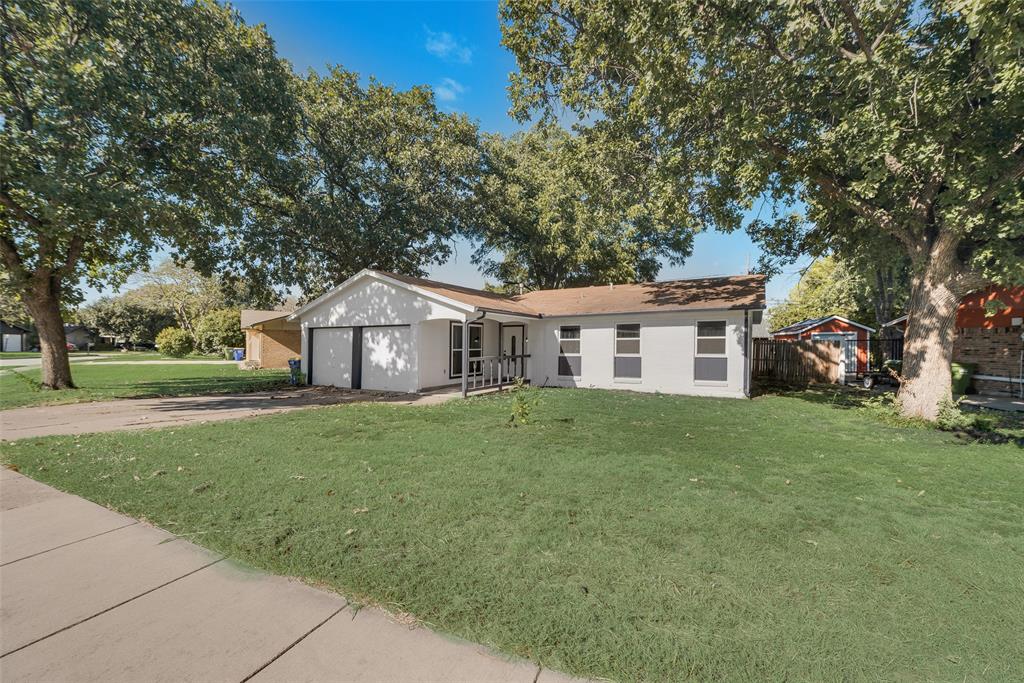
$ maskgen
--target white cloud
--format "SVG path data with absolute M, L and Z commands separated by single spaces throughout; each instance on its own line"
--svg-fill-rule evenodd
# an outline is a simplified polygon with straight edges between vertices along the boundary
M 469 64 L 472 60 L 472 49 L 464 44 L 447 32 L 435 32 L 424 26 L 427 36 L 424 48 L 431 54 L 445 61 Z
M 440 83 L 433 88 L 437 99 L 443 102 L 452 102 L 458 99 L 461 94 L 465 92 L 466 88 L 459 82 L 451 78 L 444 78 Z

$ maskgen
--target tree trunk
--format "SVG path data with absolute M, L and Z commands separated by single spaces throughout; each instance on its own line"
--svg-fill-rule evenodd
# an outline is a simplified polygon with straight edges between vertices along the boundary
M 955 251 L 955 243 L 935 245 L 925 262 L 918 267 L 911 280 L 911 294 L 908 306 L 908 318 L 904 345 L 902 373 L 904 380 L 898 393 L 904 416 L 936 420 L 942 402 L 951 400 L 951 368 L 954 331 L 957 309 L 963 294 L 958 284 L 962 279 Z
M 69 362 L 63 321 L 58 297 L 48 292 L 36 293 L 26 298 L 26 306 L 36 326 L 40 341 L 41 357 L 41 385 L 51 389 L 63 389 L 74 388 Z

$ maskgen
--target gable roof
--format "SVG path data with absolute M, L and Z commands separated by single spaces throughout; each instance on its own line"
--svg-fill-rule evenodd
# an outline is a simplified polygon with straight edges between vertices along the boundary
M 380 272 L 381 274 L 404 283 L 474 307 L 479 310 L 484 310 L 492 312 L 539 317 L 538 311 L 512 297 L 489 291 L 476 289 L 415 277 L 386 272 Z
M 898 325 L 907 321 L 909 315 L 905 314 L 901 316 L 887 322 L 882 325 L 882 327 L 890 327 Z
M 482 311 L 529 317 L 573 316 L 624 313 L 667 312 L 689 310 L 760 309 L 765 307 L 765 275 L 702 278 L 646 283 L 583 287 L 566 289 L 538 290 L 517 296 L 512 296 L 421 278 L 381 271 L 365 269 L 335 288 L 303 306 L 289 316 L 293 319 L 338 293 L 360 278 L 371 276 L 412 291 L 430 295 L 467 312 Z
M 832 320 L 836 320 L 865 330 L 872 333 L 876 331 L 874 328 L 858 323 L 838 315 L 831 315 L 822 317 L 809 319 L 795 323 L 770 333 L 772 336 L 781 335 L 798 334 L 808 330 L 812 329 Z
M 28 334 L 29 330 L 23 327 L 0 320 L 0 333 L 7 334 Z
M 291 311 L 269 310 L 247 309 L 242 309 L 240 315 L 240 327 L 243 329 L 247 328 L 281 318 L 285 318 L 291 315 Z
M 766 276 L 760 275 L 726 276 L 631 284 L 623 284 L 533 291 L 514 298 L 546 316 L 565 316 L 625 313 L 764 308 Z

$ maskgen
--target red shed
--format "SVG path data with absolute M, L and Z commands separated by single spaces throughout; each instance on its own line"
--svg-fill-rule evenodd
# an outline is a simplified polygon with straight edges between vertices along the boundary
M 779 340 L 802 340 L 843 341 L 846 355 L 847 368 L 853 368 L 855 357 L 857 373 L 868 372 L 868 336 L 876 331 L 872 328 L 837 315 L 805 320 L 785 327 L 771 333 L 772 338 Z

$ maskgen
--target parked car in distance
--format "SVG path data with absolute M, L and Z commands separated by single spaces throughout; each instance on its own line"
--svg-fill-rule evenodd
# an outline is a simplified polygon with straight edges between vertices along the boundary
M 69 351 L 76 351 L 79 349 L 78 348 L 74 343 L 70 342 L 66 342 L 66 349 Z

